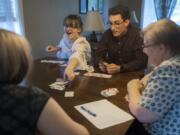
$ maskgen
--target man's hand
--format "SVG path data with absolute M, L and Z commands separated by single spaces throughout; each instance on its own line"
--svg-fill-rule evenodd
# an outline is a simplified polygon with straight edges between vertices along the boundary
M 101 61 L 99 64 L 99 69 L 103 72 L 107 72 L 109 74 L 113 74 L 121 72 L 120 71 L 120 66 L 112 63 L 113 64 L 108 64 L 107 62 Z
M 100 62 L 99 63 L 99 69 L 103 72 L 107 72 L 105 64 L 106 66 L 108 63 L 102 61 Z
M 113 64 L 106 64 L 106 69 L 108 74 L 115 74 L 120 72 L 120 68 L 122 68 L 120 66 L 112 63 Z

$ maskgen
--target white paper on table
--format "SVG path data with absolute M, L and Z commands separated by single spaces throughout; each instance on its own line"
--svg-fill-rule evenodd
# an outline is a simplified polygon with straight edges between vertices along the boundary
M 64 64 L 65 62 L 66 61 L 58 60 L 41 60 L 41 63 L 46 63 L 59 64 Z
M 102 129 L 115 125 L 128 121 L 134 119 L 131 115 L 124 111 L 107 100 L 105 99 L 97 101 L 96 101 L 80 105 L 75 106 L 76 109 L 84 116 L 93 124 L 99 129 Z M 91 115 L 86 111 L 83 108 L 82 110 L 82 106 L 94 114 L 96 114 L 96 116 Z

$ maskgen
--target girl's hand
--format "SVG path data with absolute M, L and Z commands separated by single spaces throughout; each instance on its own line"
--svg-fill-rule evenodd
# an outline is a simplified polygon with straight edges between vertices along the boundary
M 48 45 L 46 48 L 46 51 L 49 52 L 55 52 L 61 49 L 52 45 Z
M 65 73 L 64 77 L 66 80 L 66 78 L 71 81 L 75 78 L 75 74 L 74 74 L 73 70 L 69 69 L 66 69 L 64 75 Z

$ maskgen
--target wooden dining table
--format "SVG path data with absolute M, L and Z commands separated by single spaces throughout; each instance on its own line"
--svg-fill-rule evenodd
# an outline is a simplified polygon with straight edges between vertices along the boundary
M 72 119 L 80 123 L 86 127 L 92 135 L 124 135 L 127 130 L 131 124 L 133 120 L 132 120 L 116 125 L 103 129 L 99 129 L 97 128 L 80 113 L 74 108 L 74 106 L 99 100 L 104 99 L 106 99 L 112 103 L 125 111 L 129 113 L 128 106 L 128 104 L 124 97 L 127 93 L 127 82 L 132 79 L 137 78 L 141 78 L 143 75 L 143 71 L 130 72 L 126 73 L 119 73 L 114 75 L 110 78 L 109 79 L 105 78 L 101 78 L 84 76 L 85 71 L 80 71 L 80 74 L 76 76 L 74 80 L 67 85 L 64 91 L 55 90 L 50 88 L 49 86 L 50 84 L 55 82 L 57 78 L 62 78 L 65 67 L 62 67 L 58 64 L 46 63 L 42 63 L 40 59 L 34 61 L 33 69 L 27 81 L 29 85 L 33 85 L 38 87 L 49 93 L 61 106 Z M 103 90 L 108 88 L 117 88 L 119 92 L 115 95 L 110 97 L 104 97 L 99 93 Z M 65 91 L 74 91 L 74 97 L 64 97 Z M 96 72 L 100 72 L 97 69 Z

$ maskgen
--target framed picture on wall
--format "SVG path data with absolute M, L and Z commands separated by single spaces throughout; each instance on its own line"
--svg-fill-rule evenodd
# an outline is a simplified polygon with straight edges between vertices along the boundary
M 89 11 L 93 11 L 94 10 L 95 11 L 99 11 L 101 14 L 103 10 L 103 0 L 79 0 L 79 13 L 82 14 L 86 14 L 88 10 Z

